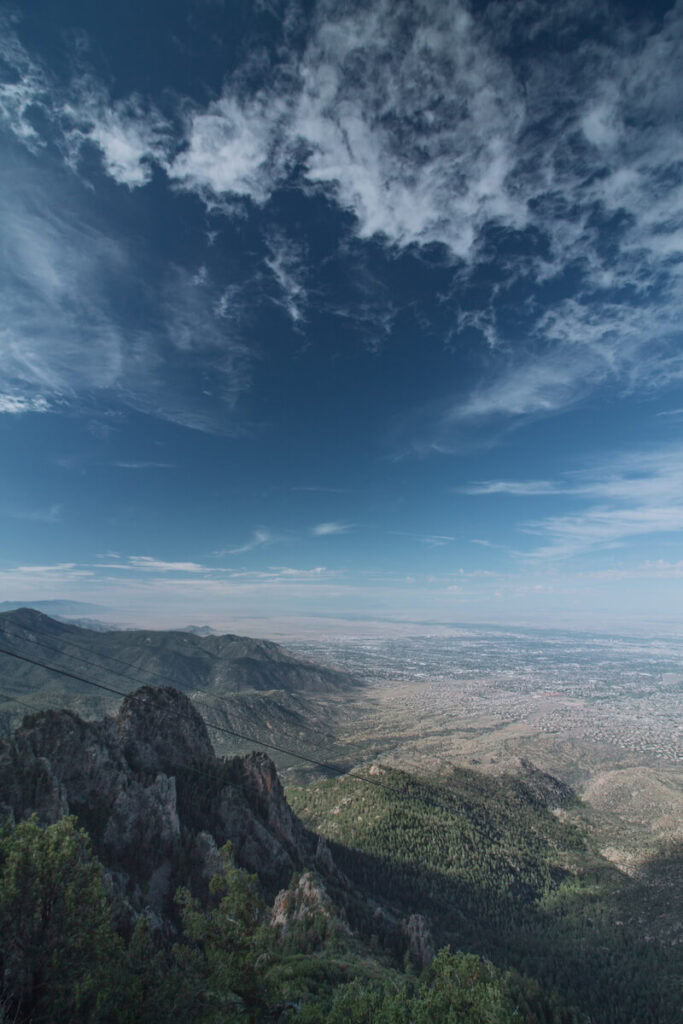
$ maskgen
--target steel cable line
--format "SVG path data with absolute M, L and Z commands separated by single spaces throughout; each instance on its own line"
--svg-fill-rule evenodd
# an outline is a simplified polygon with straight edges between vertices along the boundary
M 252 743 L 259 747 L 265 746 L 283 753 L 290 758 L 294 759 L 288 763 L 282 764 L 279 769 L 280 772 L 288 771 L 295 767 L 297 761 L 301 761 L 303 757 L 302 755 L 293 751 L 287 751 L 257 736 L 248 735 L 246 731 L 242 733 L 224 728 L 210 723 L 200 715 L 208 730 L 214 730 L 220 732 L 227 733 L 235 737 L 244 738 L 247 742 Z M 106 672 L 124 679 L 134 684 L 139 683 L 143 685 L 147 685 L 142 681 L 131 679 L 125 674 L 89 661 L 76 655 L 68 654 L 66 656 L 72 659 L 95 668 L 102 669 Z M 400 763 L 397 770 L 407 770 L 411 769 L 419 774 L 424 774 L 425 768 L 423 764 L 416 763 L 404 756 L 399 755 Z M 47 650 L 55 651 L 55 653 L 62 654 L 62 651 L 49 645 L 38 639 L 33 639 L 29 642 L 32 642 Z M 344 768 L 340 765 L 334 765 L 334 771 L 340 775 L 352 775 L 354 774 L 351 768 Z M 246 723 L 248 730 L 249 724 L 248 720 L 243 716 L 233 712 L 230 718 Z M 328 768 L 330 767 L 328 762 L 321 762 L 314 758 L 308 757 L 307 759 L 312 765 L 317 766 L 324 765 Z M 315 753 L 324 745 L 324 742 L 319 744 L 309 744 L 308 751 Z M 144 669 L 144 671 L 156 678 L 165 685 L 168 685 L 162 677 L 150 670 Z M 104 699 L 115 700 L 119 697 L 129 695 L 123 694 L 117 690 L 113 690 L 114 696 L 105 697 Z M 193 702 L 212 711 L 211 705 L 207 705 L 206 703 L 195 699 Z M 339 739 L 332 734 L 323 733 L 337 744 L 342 745 Z M 455 813 L 462 814 L 462 810 L 458 810 L 457 806 L 450 806 L 450 813 Z M 299 738 L 284 730 L 279 730 L 295 740 Z M 121 659 L 116 658 L 111 659 L 123 664 L 128 664 Z M 60 672 L 61 670 L 54 666 L 48 666 L 51 670 Z M 484 833 L 470 822 L 473 828 L 484 836 Z M 27 637 L 14 634 L 23 641 L 26 642 Z M 59 638 L 59 634 L 48 634 L 47 631 L 42 631 L 49 635 Z M 9 636 L 9 631 L 3 626 L 4 633 Z M 87 648 L 74 644 L 82 650 L 87 650 Z M 435 804 L 434 806 L 440 806 L 447 810 L 444 805 Z M 32 706 L 31 710 L 35 711 L 40 710 Z M 197 692 L 207 693 L 208 692 L 200 689 Z M 90 681 L 92 685 L 98 685 L 94 681 Z M 230 703 L 224 698 L 218 698 L 223 700 L 227 703 Z M 394 786 L 394 792 L 400 792 Z M 362 779 L 362 776 L 354 776 Z M 361 752 L 361 758 L 364 752 Z M 429 781 L 425 780 L 428 785 Z M 390 765 L 386 767 L 394 767 Z
M 128 675 L 87 660 L 77 655 L 66 654 L 67 657 L 103 671 L 111 675 L 115 675 L 128 681 L 133 684 L 148 685 L 143 681 L 131 679 Z M 425 766 L 399 754 L 400 763 L 397 770 L 411 769 L 420 774 L 424 774 Z M 225 733 L 241 738 L 246 735 L 246 731 L 241 734 L 210 723 L 206 719 L 202 718 L 207 729 Z M 261 746 L 265 746 L 277 750 L 277 745 L 270 743 L 262 738 L 249 735 L 246 741 Z M 301 755 L 291 751 L 286 755 L 295 759 L 291 762 L 280 766 L 280 771 L 287 771 L 294 767 L 297 760 L 301 760 Z M 316 733 L 308 727 L 304 727 L 303 731 L 307 731 L 313 735 L 329 737 L 336 745 L 344 746 L 339 738 L 330 733 Z M 46 644 L 41 640 L 31 638 L 30 642 L 59 654 L 65 653 L 58 649 Z M 168 685 L 167 681 L 157 673 L 150 669 L 141 669 L 164 685 Z M 249 721 L 244 716 L 234 712 L 231 707 L 231 718 L 244 723 L 249 727 Z M 113 656 L 103 655 L 136 671 L 139 670 L 122 659 Z M 324 741 L 319 744 L 308 744 L 308 750 L 315 753 L 325 745 Z M 341 765 L 334 765 L 338 774 L 352 774 L 352 769 L 343 769 Z M 34 630 L 61 640 L 61 635 L 44 630 Z M 196 699 L 192 702 L 213 711 L 212 706 Z M 280 732 L 297 741 L 299 737 L 281 728 Z M 366 751 L 354 752 L 362 759 L 369 760 Z M 14 633 L 15 637 L 25 642 L 27 638 L 23 635 Z M 200 688 L 196 688 L 197 692 L 204 693 L 208 696 L 215 696 Z M 67 641 L 82 650 L 88 650 L 82 645 Z M 320 763 L 314 758 L 309 758 L 310 762 L 316 766 Z M 216 697 L 224 702 L 230 706 L 228 698 Z M 6 627 L 2 628 L 6 635 L 10 635 Z M 104 699 L 116 700 L 115 695 Z M 49 667 L 55 671 L 62 671 L 53 666 Z M 455 807 L 450 807 L 451 812 L 457 811 Z M 120 691 L 112 691 L 121 697 Z M 358 744 L 347 744 L 352 748 Z M 387 756 L 392 756 L 390 750 Z
M 261 741 L 254 737 L 220 726 L 213 726 L 214 729 L 232 736 L 293 757 L 302 762 L 314 765 L 334 774 L 350 778 L 422 804 L 450 814 L 458 813 L 458 809 L 427 797 L 410 793 L 374 778 L 363 776 L 332 763 L 319 760 L 273 743 Z M 24 662 L 56 673 L 106 692 L 156 708 L 155 702 L 132 692 L 127 693 L 105 684 L 96 682 L 85 677 L 18 653 L 0 646 L 0 653 Z M 164 713 L 189 721 L 194 721 L 194 716 L 176 709 L 165 709 Z M 486 834 L 472 822 L 468 821 L 471 827 L 482 835 Z M 196 712 L 201 721 L 208 727 L 204 719 Z
M 0 692 L 0 698 L 5 700 L 14 702 L 23 707 L 34 713 L 36 713 L 45 709 L 38 708 L 34 705 L 31 705 L 24 701 L 16 697 Z
M 176 773 L 187 771 L 207 780 L 215 787 L 217 794 L 222 786 L 220 778 L 216 775 L 212 775 L 192 765 L 186 764 L 176 764 L 171 766 Z M 6 693 L 0 692 L 0 698 L 14 702 L 29 710 L 34 714 L 39 714 L 50 709 L 36 707 Z M 52 669 L 55 671 L 61 671 L 58 669 Z M 104 699 L 115 699 L 113 697 Z M 3 651 L 2 653 L 8 653 Z
M 28 638 L 23 634 L 8 630 L 7 625 L 1 625 L 0 630 L 12 639 L 17 639 L 38 644 L 46 649 L 81 662 L 89 667 L 114 675 L 140 685 L 149 685 L 143 680 L 132 680 L 131 676 L 75 655 L 72 655 L 50 646 L 37 639 Z M 143 672 L 165 685 L 169 685 L 169 681 L 153 670 L 135 666 L 113 655 L 98 653 L 98 657 L 113 661 L 136 673 Z M 302 726 L 301 731 L 307 732 L 316 737 L 326 737 L 319 743 L 310 745 L 312 750 L 319 751 L 329 739 L 335 744 L 341 745 L 340 738 L 323 730 L 316 730 L 308 726 Z M 234 710 L 229 699 L 196 686 L 193 692 L 201 693 L 225 704 L 230 708 L 230 717 L 249 724 L 244 715 Z M 29 631 L 57 639 L 88 653 L 92 653 L 88 648 L 62 635 L 32 626 Z M 356 750 L 356 756 L 363 757 L 363 752 L 359 744 L 349 743 L 345 745 Z M 296 733 L 281 729 L 286 735 L 297 739 Z M 212 706 L 197 699 L 195 702 L 211 710 Z M 215 728 L 207 722 L 207 728 Z
M 62 655 L 88 666 L 104 672 L 109 675 L 115 675 L 137 685 L 150 685 L 143 680 L 135 680 L 120 672 L 76 655 L 65 652 L 36 638 L 31 638 L 30 642 L 54 653 Z M 1 629 L 10 639 L 21 640 L 27 643 L 27 638 L 20 634 L 11 632 L 5 628 Z M 241 714 L 230 707 L 230 718 L 249 724 L 248 720 Z M 211 711 L 215 710 L 210 704 L 194 698 L 193 702 Z M 150 670 L 142 670 L 147 672 L 167 686 L 169 682 Z M 208 729 L 216 729 L 216 725 L 205 720 L 206 725 Z M 325 744 L 320 742 L 317 746 L 313 745 L 315 751 Z M 229 707 L 229 701 L 225 698 L 217 697 L 225 702 Z M 207 693 L 208 696 L 214 696 L 199 688 L 197 692 Z M 117 658 L 116 661 L 125 664 L 122 660 Z M 327 734 L 330 738 L 334 739 L 331 734 Z M 114 696 L 106 699 L 115 699 Z M 259 739 L 260 743 L 266 742 Z M 58 634 L 48 634 L 54 636 Z M 131 665 L 131 669 L 136 668 Z
M 215 797 L 224 788 L 225 784 L 221 779 L 219 774 L 210 774 L 194 766 L 186 764 L 177 764 L 172 766 L 176 773 L 180 772 L 187 771 L 200 778 L 206 779 L 215 791 Z M 38 708 L 10 695 L 0 691 L 0 698 L 12 701 L 34 713 L 39 713 L 47 709 Z M 454 809 L 445 807 L 421 797 L 412 796 L 408 793 L 408 798 L 416 802 L 446 810 L 450 813 L 454 813 Z M 349 775 L 356 780 L 367 783 L 378 784 L 376 781 L 349 772 L 344 774 Z M 382 783 L 384 789 L 385 788 L 404 797 L 407 796 L 402 791 Z M 309 829 L 313 834 L 320 835 L 315 830 Z M 442 845 L 444 840 L 443 836 L 439 836 Z M 50 667 L 54 671 L 60 672 L 61 670 Z M 1 652 L 6 654 L 9 652 L 3 651 L 0 647 Z M 475 830 L 483 833 L 474 826 Z M 294 754 L 293 757 L 299 757 L 299 755 Z M 18 655 L 11 655 L 19 657 Z

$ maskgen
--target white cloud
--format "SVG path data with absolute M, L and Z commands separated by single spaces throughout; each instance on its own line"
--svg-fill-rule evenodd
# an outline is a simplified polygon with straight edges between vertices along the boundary
M 327 536 L 346 533 L 352 529 L 351 525 L 335 522 L 325 522 L 316 525 L 311 529 L 311 533 L 315 536 Z
M 557 483 L 549 481 L 486 481 L 472 484 L 459 489 L 461 492 L 472 495 L 507 494 L 522 496 L 566 493 L 566 490 L 562 490 Z M 473 541 L 473 543 L 488 543 L 483 541 Z
M 71 570 L 76 568 L 76 563 L 70 562 L 68 563 L 60 563 L 52 565 L 47 565 L 17 566 L 16 571 L 22 573 L 43 573 L 62 572 L 66 570 Z
M 9 81 L 0 81 L 0 118 L 20 141 L 33 151 L 44 145 L 44 141 L 31 120 L 31 113 L 43 108 L 49 100 L 49 83 L 44 70 L 36 61 L 32 60 L 17 38 L 9 18 L 0 12 L 0 68 L 3 64 L 7 69 Z
M 0 270 L 0 298 L 4 316 L 0 332 L 0 373 L 8 388 L 0 396 L 0 412 L 11 413 L 56 411 L 61 407 L 87 404 L 93 394 L 106 393 L 110 404 L 126 406 L 197 429 L 224 432 L 237 429 L 233 414 L 238 399 L 249 384 L 250 353 L 229 324 L 215 313 L 216 294 L 210 282 L 196 282 L 194 273 L 179 267 L 159 268 L 165 285 L 147 292 L 142 285 L 137 256 L 121 240 L 100 228 L 95 219 L 86 215 L 74 190 L 22 162 L 17 167 L 7 164 L 0 173 L 0 215 L 3 225 L 4 258 Z M 210 394 L 194 386 L 200 373 L 211 380 Z M 135 320 L 127 312 L 132 298 L 139 304 Z M 123 290 L 130 298 L 124 303 L 118 301 Z
M 516 481 L 512 480 L 488 481 L 469 485 L 461 489 L 464 493 L 475 495 L 509 494 L 523 497 L 537 495 L 573 495 L 585 498 L 644 504 L 657 504 L 683 501 L 683 450 L 680 445 L 674 444 L 658 448 L 646 447 L 638 450 L 615 453 L 604 459 L 597 459 L 585 468 L 568 472 L 562 479 Z
M 627 539 L 649 534 L 683 531 L 683 506 L 653 507 L 649 506 L 627 509 L 620 509 L 612 507 L 597 508 L 581 513 L 552 517 L 526 524 L 525 528 L 527 532 L 540 535 L 548 539 L 548 543 L 530 552 L 527 557 L 540 558 L 565 558 L 598 547 L 616 547 Z
M 272 541 L 272 535 L 270 531 L 266 529 L 261 528 L 253 531 L 251 539 L 244 544 L 236 547 L 218 550 L 213 553 L 217 556 L 223 556 L 227 554 L 240 554 L 245 553 Z
M 591 549 L 613 547 L 637 536 L 683 531 L 683 448 L 678 444 L 657 449 L 645 449 L 617 454 L 608 459 L 596 461 L 585 469 L 574 471 L 557 481 L 489 481 L 463 488 L 465 493 L 476 495 L 494 495 L 503 494 L 524 497 L 539 495 L 573 496 L 586 502 L 600 502 L 584 509 L 527 522 L 522 527 L 525 532 L 545 539 L 546 543 L 527 554 L 534 558 L 566 558 Z
M 99 147 L 106 172 L 128 188 L 146 184 L 155 163 L 173 184 L 230 213 L 247 200 L 261 206 L 284 184 L 322 192 L 351 216 L 357 238 L 382 240 L 390 250 L 443 245 L 460 272 L 453 290 L 468 286 L 470 270 L 489 265 L 493 233 L 506 281 L 454 316 L 454 330 L 479 330 L 495 358 L 487 363 L 487 378 L 467 394 L 458 394 L 430 425 L 432 449 L 447 448 L 445 438 L 487 420 L 544 415 L 577 403 L 590 391 L 609 382 L 625 391 L 663 388 L 683 378 L 680 331 L 683 308 L 683 186 L 679 183 L 683 149 L 678 68 L 683 65 L 683 1 L 676 2 L 658 24 L 643 21 L 635 32 L 608 6 L 493 2 L 473 13 L 462 0 L 378 0 L 369 7 L 340 0 L 320 0 L 312 14 L 304 47 L 288 45 L 287 28 L 279 62 L 270 66 L 259 89 L 248 69 L 237 69 L 217 97 L 205 104 L 181 102 L 181 132 L 140 95 L 114 102 L 91 77 L 58 89 L 9 32 L 1 51 L 14 76 L 0 91 L 0 114 L 19 138 L 34 148 L 42 141 L 30 115 L 37 106 L 75 159 L 85 143 Z M 280 290 L 282 304 L 295 324 L 304 321 L 307 295 L 301 260 L 289 241 L 271 239 L 267 264 Z M 110 336 L 92 350 L 113 381 L 120 376 L 121 337 L 110 325 Z M 522 289 L 525 324 L 512 334 L 500 313 L 512 284 Z M 376 344 L 390 328 L 396 310 L 368 305 L 368 321 Z M 225 371 L 228 403 L 244 386 L 234 349 Z M 207 429 L 201 410 L 177 410 L 171 402 L 168 417 Z M 554 279 L 562 284 L 564 298 L 538 303 L 537 287 Z M 219 318 L 229 313 L 230 295 L 213 300 Z M 182 317 L 173 343 L 185 351 Z M 95 317 L 95 336 L 102 339 L 106 325 Z M 147 394 L 140 407 L 150 409 L 158 396 Z M 523 39 L 529 55 L 514 57 Z M 218 330 L 207 315 L 200 324 Z
M 88 142 L 99 149 L 106 172 L 117 182 L 132 188 L 143 186 L 151 180 L 153 162 L 163 163 L 170 143 L 170 126 L 159 112 L 136 95 L 112 103 L 104 88 L 92 79 L 84 79 L 71 86 L 72 97 L 62 105 L 57 114 L 63 123 L 71 162 L 78 163 L 83 145 Z
M 208 571 L 205 567 L 197 563 L 191 562 L 170 562 L 156 559 L 149 556 L 129 556 L 128 563 L 124 568 L 129 568 L 140 569 L 148 571 L 172 572 L 195 573 Z
M 338 574 L 322 566 L 317 566 L 310 569 L 302 569 L 280 566 L 271 566 L 268 571 L 275 576 L 282 578 L 317 578 L 333 576 Z
M 50 411 L 51 407 L 47 400 L 43 396 L 39 395 L 30 396 L 14 394 L 0 394 L 0 413 L 16 414 L 20 414 L 28 412 L 36 412 L 41 413 Z
M 126 469 L 141 470 L 152 468 L 174 468 L 174 464 L 172 463 L 156 461 L 119 461 L 112 463 L 113 466 Z
M 300 65 L 302 84 L 292 131 L 307 146 L 306 177 L 330 191 L 340 205 L 355 214 L 359 237 L 384 236 L 392 245 L 442 243 L 464 259 L 472 255 L 479 229 L 489 220 L 522 227 L 526 220 L 525 207 L 507 187 L 507 175 L 513 168 L 515 139 L 523 123 L 522 93 L 506 62 L 497 56 L 463 4 L 393 3 L 382 0 L 368 11 L 332 3 L 319 5 L 316 27 Z
M 220 99 L 212 101 L 205 110 L 189 109 L 186 116 L 184 149 L 165 166 L 171 180 L 212 200 L 225 194 L 249 198 L 260 205 L 266 202 L 283 171 L 282 124 L 288 113 L 286 99 L 262 92 L 250 97 L 243 97 L 226 92 Z
M 0 338 L 0 362 L 3 375 L 26 401 L 39 409 L 53 397 L 67 398 L 80 389 L 114 387 L 120 378 L 125 340 L 104 295 L 104 281 L 120 274 L 123 257 L 121 248 L 103 233 L 79 220 L 68 207 L 41 192 L 39 181 L 18 181 L 7 173 L 2 178 L 0 205 L 6 256 L 0 269 L 0 296 L 4 312 Z
M 301 244 L 279 232 L 271 232 L 266 239 L 270 255 L 265 260 L 266 265 L 272 273 L 279 287 L 282 297 L 279 301 L 296 327 L 305 319 L 305 312 L 308 299 L 305 283 L 306 271 L 305 252 Z

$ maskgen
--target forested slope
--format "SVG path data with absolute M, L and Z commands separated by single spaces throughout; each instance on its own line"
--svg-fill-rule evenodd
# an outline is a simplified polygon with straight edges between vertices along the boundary
M 647 891 L 596 854 L 575 827 L 562 823 L 550 809 L 557 799 L 572 799 L 538 777 L 497 779 L 466 769 L 453 769 L 431 782 L 375 766 L 366 786 L 348 777 L 287 789 L 289 802 L 306 824 L 328 838 L 335 860 L 356 885 L 403 908 L 420 909 L 430 920 L 437 941 L 488 956 L 495 964 L 528 973 L 549 990 L 557 989 L 564 1001 L 581 1007 L 596 1022 L 611 1024 L 669 1022 L 681 1019 L 681 947 L 644 935 L 637 909 L 647 898 Z
M 550 1024 L 584 1024 L 584 1017 L 518 974 L 501 971 L 475 955 L 442 951 L 435 959 L 427 922 L 415 912 L 405 913 L 349 880 L 322 839 L 305 828 L 287 804 L 273 765 L 262 753 L 222 760 L 214 756 L 205 724 L 185 696 L 170 688 L 144 688 L 128 696 L 115 717 L 88 723 L 69 710 L 28 715 L 10 740 L 0 742 L 0 1020 L 14 1024 L 79 1022 L 216 1024 L 235 1021 L 379 1024 L 504 1024 L 515 1019 Z

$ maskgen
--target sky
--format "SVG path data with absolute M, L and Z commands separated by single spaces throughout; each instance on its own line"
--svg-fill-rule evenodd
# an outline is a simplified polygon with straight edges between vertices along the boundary
M 75 0 L 37 0 L 0 11 L 0 600 L 72 599 L 103 606 L 119 617 L 168 623 L 315 618 L 564 625 L 678 623 L 683 586 L 683 3 L 414 0 L 164 0 L 108 5 Z

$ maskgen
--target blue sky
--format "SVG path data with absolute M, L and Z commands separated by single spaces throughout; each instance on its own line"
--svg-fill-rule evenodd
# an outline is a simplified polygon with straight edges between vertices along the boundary
M 68 597 L 107 605 L 120 615 L 162 622 L 355 615 L 418 620 L 557 623 L 676 621 L 683 577 L 683 118 L 683 4 L 502 2 L 466 4 L 460 0 L 183 2 L 108 5 L 38 0 L 0 11 L 0 216 L 0 473 L 0 597 L 13 601 Z

